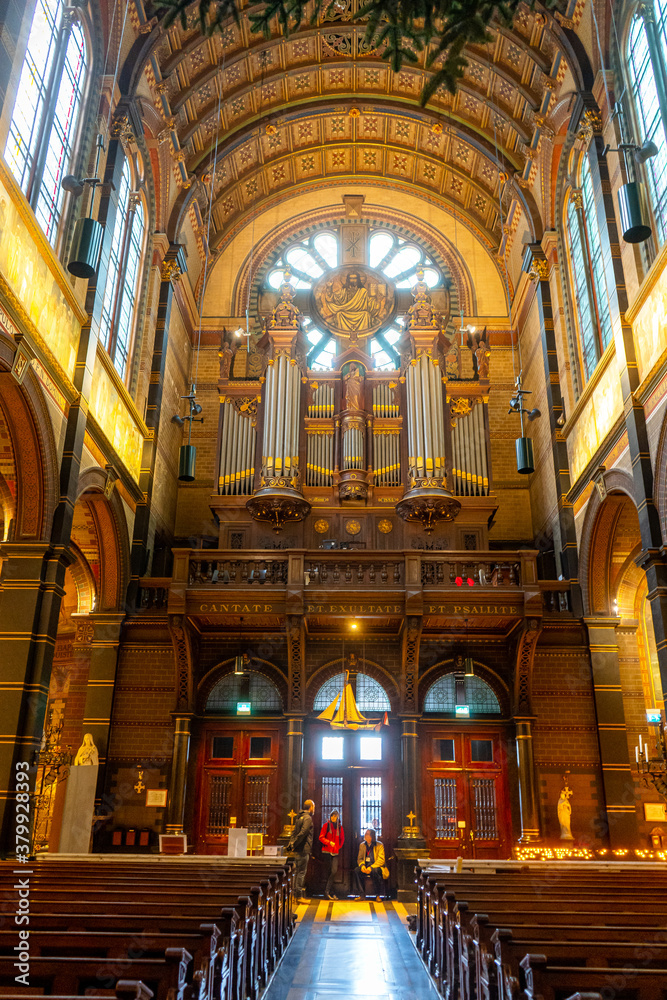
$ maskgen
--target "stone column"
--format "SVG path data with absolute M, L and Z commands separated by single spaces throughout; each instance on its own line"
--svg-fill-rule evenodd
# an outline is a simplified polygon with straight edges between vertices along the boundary
M 519 791 L 521 826 L 520 844 L 530 844 L 538 842 L 542 839 L 539 819 L 538 800 L 534 763 L 532 729 L 533 717 L 515 717 L 517 762 L 519 782 Z
M 421 786 L 419 772 L 417 718 L 403 718 L 401 740 L 401 773 L 402 787 L 400 797 L 402 805 L 401 831 L 395 851 L 398 861 L 398 882 L 399 892 L 414 893 L 414 868 L 419 857 L 424 857 L 428 855 L 421 825 Z
M 111 715 L 117 664 L 119 640 L 124 615 L 99 613 L 86 616 L 80 622 L 80 627 L 87 628 L 90 636 L 90 654 L 88 680 L 83 722 L 83 733 L 90 732 L 99 754 L 99 779 L 97 789 L 98 796 L 103 792 L 111 722 Z
M 573 614 L 577 616 L 584 614 L 579 579 L 577 540 L 574 519 L 573 506 L 568 496 L 572 484 L 570 474 L 566 442 L 557 421 L 564 415 L 564 403 L 561 389 L 557 347 L 554 327 L 550 280 L 551 264 L 547 258 L 546 253 L 555 261 L 557 248 L 555 233 L 546 235 L 543 244 L 547 247 L 545 252 L 540 244 L 530 244 L 526 249 L 523 266 L 536 283 L 536 295 L 539 314 L 552 452 L 552 460 L 555 478 L 561 545 L 561 559 L 563 576 L 569 580 Z
M 69 559 L 64 549 L 55 549 L 42 542 L 3 543 L 1 551 L 3 559 L 0 595 L 0 633 L 2 692 L 0 743 L 0 851 L 14 852 L 15 845 L 13 833 L 14 816 L 15 766 L 18 761 L 31 761 L 41 742 L 61 600 L 64 593 L 64 575 Z
M 174 743 L 169 786 L 167 818 L 165 833 L 183 833 L 183 826 L 188 764 L 192 714 L 175 712 L 171 715 L 174 720 Z
M 610 848 L 631 847 L 637 845 L 636 790 L 628 753 L 628 744 L 620 675 L 619 656 L 616 632 L 618 618 L 586 618 L 585 622 L 588 629 L 591 661 L 606 814 L 599 817 L 603 836 L 608 832 Z
M 304 736 L 302 718 L 287 717 L 287 742 L 284 778 L 285 782 L 284 793 L 280 798 L 280 806 L 285 821 L 279 840 L 285 843 L 289 838 L 294 821 L 293 816 L 301 808 L 303 792 L 302 787 L 302 771 Z
M 128 591 L 128 606 L 133 609 L 138 603 L 139 578 L 146 572 L 146 559 L 149 537 L 150 515 L 159 430 L 170 319 L 175 284 L 186 270 L 185 254 L 182 247 L 172 244 L 168 248 L 161 266 L 161 279 L 155 329 L 146 415 L 146 424 L 153 435 L 144 442 L 139 485 L 144 499 L 138 503 L 134 523 L 131 556 L 131 576 Z

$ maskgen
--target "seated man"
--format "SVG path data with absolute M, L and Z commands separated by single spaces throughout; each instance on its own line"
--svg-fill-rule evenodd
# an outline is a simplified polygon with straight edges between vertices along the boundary
M 364 877 L 370 874 L 376 894 L 376 901 L 382 901 L 383 880 L 385 876 L 385 854 L 383 844 L 377 840 L 375 830 L 369 828 L 364 835 L 364 839 L 360 844 L 357 861 L 357 866 L 354 870 L 354 878 L 359 894 L 354 899 L 359 900 L 365 897 Z

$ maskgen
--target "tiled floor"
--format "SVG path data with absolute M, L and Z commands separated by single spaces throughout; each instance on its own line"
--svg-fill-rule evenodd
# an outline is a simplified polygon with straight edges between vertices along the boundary
M 293 940 L 263 1000 L 332 1000 L 367 997 L 377 1000 L 436 1000 L 437 995 L 411 941 L 405 918 L 408 911 L 402 904 L 342 901 L 332 903 L 314 900 L 309 906 L 301 905 L 297 911 L 297 929 Z

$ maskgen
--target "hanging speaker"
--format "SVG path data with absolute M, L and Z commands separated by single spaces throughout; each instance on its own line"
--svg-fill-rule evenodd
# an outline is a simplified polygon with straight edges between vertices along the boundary
M 652 230 L 648 220 L 648 213 L 646 207 L 646 201 L 642 184 L 638 182 L 631 182 L 619 187 L 618 198 L 619 214 L 623 239 L 629 243 L 640 243 L 646 241 L 651 235 Z
M 534 472 L 534 465 L 533 446 L 532 439 L 527 437 L 521 437 L 516 440 L 516 450 L 517 470 L 519 474 L 530 474 Z
M 85 217 L 77 220 L 73 236 L 71 257 L 68 266 L 68 271 L 77 277 L 90 279 L 96 276 L 102 243 L 104 229 L 101 223 L 94 219 Z
M 178 480 L 184 482 L 191 482 L 195 480 L 196 447 L 189 444 L 181 446 L 179 454 L 179 471 Z

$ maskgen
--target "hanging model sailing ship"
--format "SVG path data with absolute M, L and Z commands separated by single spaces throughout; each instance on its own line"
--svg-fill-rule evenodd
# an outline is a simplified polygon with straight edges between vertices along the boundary
M 383 719 L 376 723 L 371 722 L 359 713 L 351 684 L 349 682 L 349 671 L 344 672 L 343 689 L 323 712 L 318 715 L 318 719 L 328 722 L 333 729 L 346 729 L 357 730 L 362 729 L 379 731 L 383 725 L 388 725 L 388 716 L 385 711 Z

